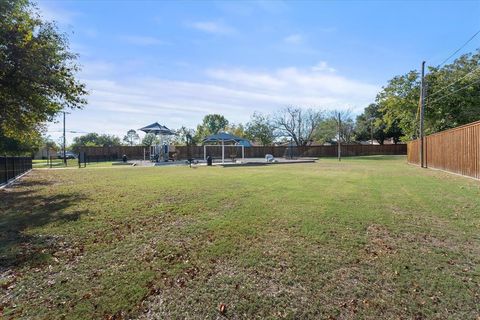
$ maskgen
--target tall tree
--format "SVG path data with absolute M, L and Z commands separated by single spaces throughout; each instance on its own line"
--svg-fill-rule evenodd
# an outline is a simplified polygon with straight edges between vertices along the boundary
M 398 143 L 403 134 L 402 130 L 398 126 L 398 121 L 395 120 L 388 125 L 385 121 L 379 104 L 373 103 L 366 107 L 363 113 L 356 117 L 355 134 L 356 140 L 369 140 L 373 137 L 380 145 L 383 145 L 385 140 L 391 138 L 393 139 L 394 143 Z
M 430 67 L 426 76 L 427 90 L 427 95 L 425 115 L 426 123 L 426 132 L 427 134 L 455 127 L 475 121 L 480 120 L 480 48 L 476 52 L 463 55 L 457 59 L 451 64 L 446 65 L 440 68 L 434 67 Z
M 316 142 L 321 144 L 328 143 L 336 143 L 336 139 L 338 132 L 338 127 L 337 120 L 333 117 L 327 117 L 321 121 L 315 130 L 313 137 Z
M 279 136 L 292 139 L 297 146 L 305 146 L 310 145 L 313 141 L 314 132 L 322 120 L 322 112 L 314 109 L 302 109 L 304 108 L 290 106 L 279 111 L 273 115 L 272 122 Z
M 134 129 L 129 129 L 131 130 L 128 130 L 126 135 L 124 136 L 123 141 L 132 146 L 138 143 L 139 139 L 139 135 L 137 133 Z
M 196 145 L 199 141 L 196 140 L 196 137 L 195 130 L 182 126 L 180 129 L 176 130 L 176 134 L 173 139 L 173 143 L 176 145 L 187 145 L 187 136 L 190 136 L 192 145 Z
M 394 124 L 399 126 L 405 134 L 407 139 L 411 139 L 416 137 L 418 132 L 418 116 L 418 108 L 420 88 L 419 75 L 417 71 L 412 71 L 402 76 L 397 76 L 390 80 L 387 85 L 380 92 L 377 96 L 376 102 L 379 106 L 379 109 L 383 114 L 382 118 L 386 125 L 387 130 L 393 126 Z
M 142 145 L 145 146 L 149 147 L 153 145 L 155 145 L 159 143 L 159 140 L 157 136 L 153 133 L 147 133 L 142 140 Z
M 61 148 L 56 142 L 49 137 L 42 137 L 42 147 L 43 147 L 50 150 L 60 150 Z
M 59 32 L 55 24 L 41 19 L 36 8 L 27 0 L 1 0 L 0 5 L 0 135 L 11 140 L 17 140 L 21 143 L 29 143 L 39 139 L 39 133 L 42 128 L 42 123 L 51 120 L 62 110 L 66 108 L 82 108 L 87 101 L 83 98 L 87 93 L 83 84 L 76 80 L 75 75 L 80 67 L 75 63 L 77 56 L 69 51 L 68 42 L 66 36 Z
M 198 141 L 200 141 L 209 135 L 218 133 L 223 130 L 225 130 L 229 123 L 229 122 L 223 115 L 217 114 L 207 114 L 203 119 L 202 124 L 198 125 L 196 130 L 195 139 Z
M 264 146 L 272 144 L 275 139 L 275 133 L 274 135 L 275 128 L 272 124 L 268 116 L 255 112 L 251 117 L 250 121 L 246 123 L 245 130 L 245 134 L 248 139 L 259 142 Z
M 425 133 L 429 134 L 472 122 L 480 119 L 480 69 L 480 49 L 474 53 L 463 55 L 452 63 L 441 67 L 430 67 L 425 79 L 427 86 L 425 117 Z M 387 124 L 387 129 L 397 134 L 393 137 L 398 139 L 398 133 L 401 129 L 405 135 L 404 139 L 409 140 L 418 137 L 420 80 L 419 73 L 415 71 L 411 71 L 405 75 L 394 77 L 378 94 L 376 100 L 383 115 L 382 119 Z
M 225 128 L 227 132 L 238 137 L 245 138 L 246 134 L 245 133 L 245 129 L 244 125 L 240 123 L 238 124 L 236 124 L 232 123 Z
M 73 150 L 77 151 L 79 147 L 86 146 L 118 146 L 122 144 L 119 137 L 113 135 L 92 133 L 88 133 L 88 134 L 77 137 L 74 138 L 71 146 L 70 146 Z
M 327 113 L 327 116 L 322 119 L 315 130 L 314 135 L 313 134 L 315 140 L 320 143 L 337 143 L 339 136 L 342 143 L 351 143 L 355 141 L 354 128 L 355 124 L 352 118 L 349 110 L 335 110 Z M 340 130 L 340 137 L 339 134 L 339 127 L 338 118 L 339 114 L 341 123 Z

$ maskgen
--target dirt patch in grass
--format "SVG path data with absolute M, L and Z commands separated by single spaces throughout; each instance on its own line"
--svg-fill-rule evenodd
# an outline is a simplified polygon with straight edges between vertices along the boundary
M 387 228 L 383 226 L 374 224 L 367 227 L 368 243 L 365 248 L 365 252 L 371 259 L 375 259 L 377 257 L 396 253 L 394 240 L 391 236 Z

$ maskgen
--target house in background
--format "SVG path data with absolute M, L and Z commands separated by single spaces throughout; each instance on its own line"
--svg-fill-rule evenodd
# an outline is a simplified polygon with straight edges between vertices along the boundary
M 46 159 L 49 157 L 57 158 L 57 152 L 55 149 L 46 147 L 43 147 L 38 150 L 38 151 L 34 153 L 33 158 L 34 159 Z

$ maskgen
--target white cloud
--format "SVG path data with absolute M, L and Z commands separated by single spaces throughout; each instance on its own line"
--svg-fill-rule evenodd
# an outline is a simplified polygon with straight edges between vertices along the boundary
M 316 67 L 304 68 L 290 67 L 267 71 L 249 70 L 238 68 L 209 69 L 205 71 L 205 78 L 197 81 L 181 81 L 157 77 L 123 78 L 110 76 L 109 71 L 118 67 L 107 63 L 95 62 L 94 66 L 86 66 L 87 71 L 83 79 L 91 93 L 88 99 L 90 104 L 74 118 L 73 114 L 68 124 L 74 129 L 121 135 L 131 128 L 138 128 L 155 121 L 176 129 L 181 126 L 194 127 L 200 122 L 203 116 L 209 113 L 219 113 L 225 115 L 232 123 L 246 122 L 254 111 L 269 113 L 288 105 L 326 109 L 350 109 L 354 112 L 361 112 L 366 105 L 373 100 L 380 87 L 375 85 L 347 78 L 330 71 L 327 63 L 320 63 L 321 68 Z M 99 70 L 95 76 L 94 70 Z
M 207 75 L 214 79 L 247 87 L 264 88 L 280 88 L 286 85 L 287 83 L 267 73 L 262 73 L 242 70 L 242 69 L 211 69 L 206 71 Z
M 168 43 L 157 38 L 149 36 L 141 36 L 129 35 L 125 35 L 120 37 L 120 39 L 130 44 L 135 45 L 142 46 L 163 45 L 167 44 Z
M 288 36 L 283 39 L 285 43 L 297 45 L 303 43 L 304 41 L 304 36 L 301 36 L 303 35 L 296 33 L 298 34 L 292 34 Z
M 321 72 L 326 71 L 330 72 L 334 72 L 337 70 L 331 67 L 330 67 L 326 61 L 320 61 L 317 65 L 313 66 L 312 69 L 314 71 Z
M 81 66 L 81 70 L 80 75 L 83 77 L 106 77 L 111 76 L 116 67 L 113 63 L 100 60 L 91 60 L 86 64 Z
M 234 33 L 235 29 L 221 22 L 211 21 L 197 21 L 199 22 L 194 22 L 189 24 L 189 26 L 200 31 L 201 31 L 214 34 L 218 34 L 222 35 Z

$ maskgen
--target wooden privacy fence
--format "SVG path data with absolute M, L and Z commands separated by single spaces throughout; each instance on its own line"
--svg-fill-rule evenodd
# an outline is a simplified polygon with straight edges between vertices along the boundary
M 455 173 L 480 179 L 480 121 L 462 126 L 430 135 L 424 138 L 424 167 L 439 169 Z M 420 160 L 420 140 L 410 141 L 407 145 L 407 161 L 412 164 L 421 165 Z
M 78 151 L 81 152 L 85 152 L 88 162 L 103 161 L 110 161 L 121 160 L 123 155 L 126 155 L 128 159 L 137 160 L 145 159 L 150 159 L 150 148 L 145 146 L 114 146 L 110 147 L 80 147 Z
M 275 157 L 337 157 L 337 145 L 331 145 L 329 146 L 313 146 L 299 147 L 277 146 L 256 146 L 245 148 L 245 158 L 264 158 L 266 154 L 271 154 Z M 342 145 L 342 156 L 355 156 L 378 155 L 406 155 L 406 144 L 398 144 L 396 145 Z M 204 151 L 203 146 L 190 146 L 190 152 L 192 157 L 198 159 L 203 159 L 204 155 Z M 241 158 L 241 148 L 225 146 L 225 158 L 234 154 Z M 217 158 L 221 158 L 221 146 L 216 147 L 207 147 L 207 155 Z M 188 150 L 186 146 L 177 146 L 176 149 L 178 159 L 186 159 Z
M 271 154 L 275 157 L 283 157 L 287 156 L 300 157 L 337 157 L 337 145 L 329 146 L 316 146 L 298 147 L 276 146 L 257 146 L 245 148 L 245 158 L 264 158 L 266 154 Z M 144 158 L 144 151 L 147 161 L 150 157 L 149 148 L 141 146 L 120 146 L 116 147 L 83 147 L 78 150 L 86 153 L 88 161 L 107 161 L 120 160 L 125 153 L 130 160 L 139 160 Z M 342 145 L 342 156 L 392 155 L 404 155 L 408 152 L 405 144 L 389 145 L 356 145 Z M 203 146 L 175 146 L 176 158 L 180 160 L 190 157 L 196 159 L 204 159 L 204 150 Z M 236 155 L 239 159 L 241 156 L 241 148 L 225 146 L 225 157 L 227 158 L 231 155 Z M 215 158 L 221 158 L 221 146 L 215 147 L 207 147 L 207 154 Z

